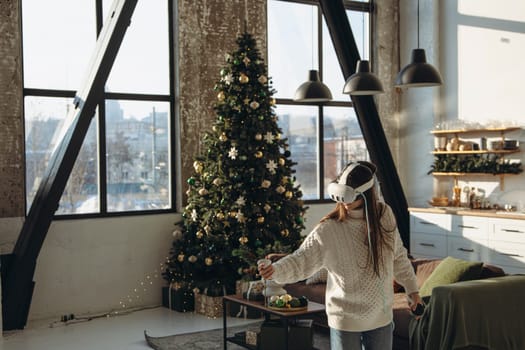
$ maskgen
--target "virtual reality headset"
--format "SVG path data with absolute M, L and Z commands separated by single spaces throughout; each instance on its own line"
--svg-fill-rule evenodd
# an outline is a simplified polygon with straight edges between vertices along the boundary
M 361 185 L 356 188 L 354 188 L 346 184 L 348 176 L 352 174 L 352 173 L 356 167 L 360 166 L 364 167 L 368 169 L 367 167 L 358 163 L 350 163 L 344 170 L 340 176 L 338 180 L 332 182 L 328 185 L 327 192 L 331 199 L 336 202 L 343 203 L 350 203 L 355 201 L 359 195 L 363 193 L 368 190 L 374 186 L 374 177 L 372 176 L 370 180 Z

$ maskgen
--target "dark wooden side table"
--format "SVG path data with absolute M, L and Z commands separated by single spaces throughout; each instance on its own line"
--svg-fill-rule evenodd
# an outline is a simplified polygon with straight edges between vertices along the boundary
M 224 350 L 227 350 L 227 342 L 231 342 L 248 349 L 256 350 L 256 346 L 251 345 L 239 340 L 238 338 L 227 336 L 227 304 L 230 303 L 239 304 L 239 305 L 253 308 L 261 310 L 266 320 L 270 319 L 271 315 L 277 316 L 281 321 L 286 330 L 288 329 L 289 321 L 299 318 L 303 318 L 309 315 L 325 312 L 325 305 L 309 301 L 306 310 L 294 311 L 281 311 L 269 308 L 264 305 L 264 301 L 251 301 L 244 298 L 240 295 L 228 295 L 223 297 L 223 340 Z M 285 348 L 288 349 L 288 332 L 285 332 Z

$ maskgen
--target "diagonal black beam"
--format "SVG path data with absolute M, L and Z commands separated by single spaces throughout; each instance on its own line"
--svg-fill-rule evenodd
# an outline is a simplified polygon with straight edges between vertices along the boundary
M 382 191 L 386 201 L 391 206 L 396 217 L 400 234 L 406 247 L 409 247 L 409 216 L 407 203 L 396 168 L 373 97 L 369 96 L 351 96 L 353 103 L 371 160 L 378 168 L 378 177 L 382 185 Z M 320 6 L 328 27 L 330 34 L 345 80 L 354 73 L 357 62 L 361 58 L 350 26 L 342 0 L 337 1 L 331 0 L 319 0 Z
M 125 34 L 138 0 L 114 0 L 101 32 L 97 40 L 97 44 L 85 80 L 75 96 L 75 107 L 67 117 L 66 123 L 70 122 L 59 145 L 53 153 L 23 226 L 5 272 L 5 280 L 3 291 L 3 330 L 23 329 L 26 325 L 33 292 L 34 284 L 33 280 L 37 259 L 70 174 L 103 92 L 105 84 Z

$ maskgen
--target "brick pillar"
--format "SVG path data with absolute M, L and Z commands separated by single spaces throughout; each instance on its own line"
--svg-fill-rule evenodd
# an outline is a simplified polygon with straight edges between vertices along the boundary
M 0 220 L 3 218 L 24 216 L 24 152 L 22 106 L 21 46 L 20 36 L 19 0 L 0 0 L 0 48 L 0 180 Z

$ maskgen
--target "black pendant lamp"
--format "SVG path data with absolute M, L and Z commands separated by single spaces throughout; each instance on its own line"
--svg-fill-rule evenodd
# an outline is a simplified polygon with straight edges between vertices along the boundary
M 308 81 L 305 82 L 298 87 L 295 93 L 294 100 L 300 102 L 327 102 L 332 100 L 332 95 L 329 89 L 320 79 L 319 72 L 316 70 L 310 70 L 308 76 Z
M 346 81 L 343 91 L 344 94 L 357 95 L 374 95 L 384 93 L 384 90 L 381 82 L 375 75 L 371 73 L 370 68 L 370 64 L 368 60 L 361 60 L 357 62 L 356 73 L 352 74 Z
M 397 87 L 424 87 L 439 86 L 443 84 L 439 71 L 431 65 L 427 63 L 425 51 L 424 49 L 419 48 L 419 0 L 418 0 L 417 7 L 417 20 L 418 24 L 417 31 L 418 48 L 412 51 L 411 59 L 411 63 L 402 68 L 398 74 L 394 86 Z

